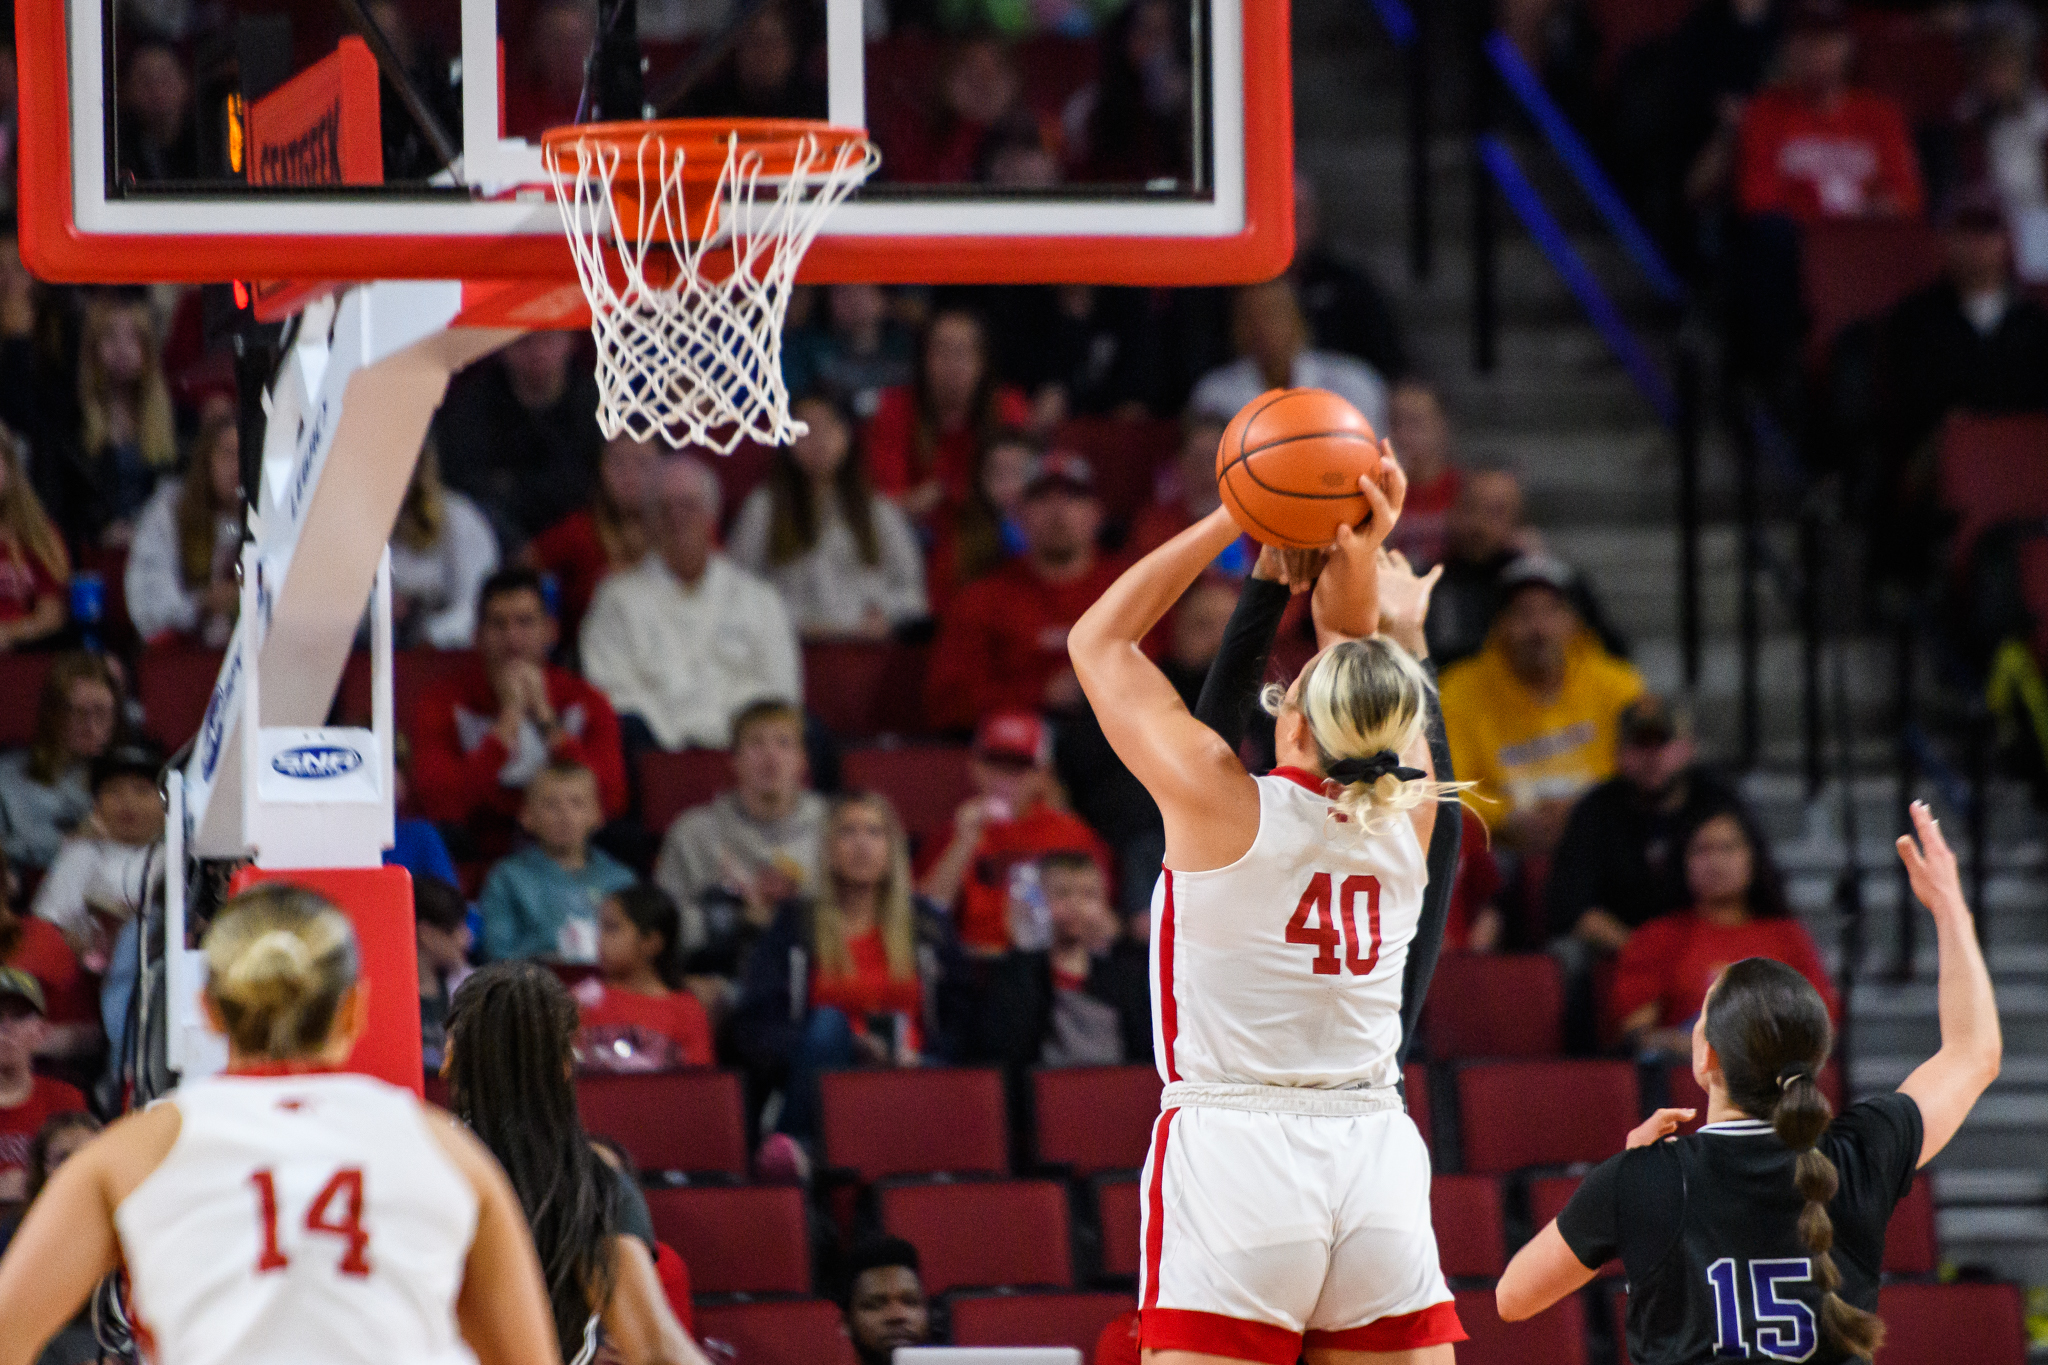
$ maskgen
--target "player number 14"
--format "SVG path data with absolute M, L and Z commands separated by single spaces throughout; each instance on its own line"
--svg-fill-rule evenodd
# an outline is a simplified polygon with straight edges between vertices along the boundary
M 1748 1261 L 1756 1349 L 1770 1359 L 1794 1362 L 1805 1361 L 1814 1354 L 1818 1340 L 1816 1317 L 1810 1304 L 1783 1294 L 1783 1290 L 1812 1280 L 1811 1263 L 1807 1257 Z M 1738 1280 L 1738 1261 L 1723 1257 L 1706 1268 L 1715 1306 L 1716 1356 L 1748 1358 Z
M 371 1269 L 366 1255 L 370 1237 L 363 1225 L 363 1173 L 359 1167 L 338 1168 L 310 1203 L 302 1224 L 307 1232 L 341 1238 L 345 1248 L 336 1268 L 341 1274 L 353 1277 L 367 1276 Z M 257 1198 L 260 1248 L 256 1266 L 258 1275 L 285 1269 L 291 1262 L 279 1244 L 278 1228 L 279 1212 L 275 1177 L 271 1168 L 261 1168 L 249 1176 Z
M 1355 874 L 1346 877 L 1333 893 L 1333 878 L 1328 872 L 1317 872 L 1303 893 L 1285 931 L 1286 942 L 1314 946 L 1319 950 L 1311 965 L 1314 975 L 1336 975 L 1346 971 L 1357 976 L 1369 975 L 1379 961 L 1381 942 L 1380 885 L 1373 876 Z M 1363 957 L 1356 919 L 1356 904 L 1361 893 L 1365 896 L 1368 927 L 1367 945 Z M 1344 952 L 1341 963 L 1337 952 L 1341 942 Z M 1312 913 L 1317 924 L 1309 924 Z

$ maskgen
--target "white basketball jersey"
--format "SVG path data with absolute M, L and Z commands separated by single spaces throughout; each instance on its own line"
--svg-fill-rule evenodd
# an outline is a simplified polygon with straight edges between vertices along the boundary
M 1333 1088 L 1392 1085 L 1397 1080 L 1403 967 L 1418 924 L 1426 870 L 1423 849 L 1405 816 L 1384 833 L 1363 837 L 1333 810 L 1320 778 L 1286 767 L 1258 780 L 1260 823 L 1252 848 L 1228 867 L 1204 872 L 1163 871 L 1153 899 L 1152 961 L 1155 1049 L 1165 1081 Z
M 130 1282 L 130 1303 L 158 1365 L 470 1365 L 474 1357 L 459 1335 L 454 1308 L 479 1215 L 474 1189 L 433 1137 L 419 1102 L 408 1092 L 362 1075 L 311 1074 L 276 1077 L 226 1076 L 187 1083 L 168 1099 L 182 1116 L 179 1136 L 163 1163 L 122 1202 L 114 1214 Z

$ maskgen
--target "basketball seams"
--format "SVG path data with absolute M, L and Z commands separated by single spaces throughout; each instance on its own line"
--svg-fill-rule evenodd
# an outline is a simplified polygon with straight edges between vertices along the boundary
M 1283 533 L 1255 515 L 1233 491 L 1232 502 L 1234 514 L 1255 523 L 1258 528 L 1274 538 L 1273 542 L 1278 548 L 1297 549 L 1319 548 L 1314 544 Z M 1228 468 L 1223 479 L 1228 480 Z M 1237 460 L 1233 465 L 1243 463 Z M 1267 486 L 1260 484 L 1263 489 Z
M 1219 482 L 1225 477 L 1232 466 L 1243 463 L 1250 452 L 1245 449 L 1245 434 L 1260 415 L 1296 391 L 1292 389 L 1278 389 L 1264 396 L 1264 401 L 1248 414 L 1240 413 L 1238 418 L 1233 419 L 1231 425 L 1237 427 L 1239 442 L 1238 452 L 1226 461 L 1218 473 Z M 1240 417 L 1244 425 L 1236 426 Z
M 1259 446 L 1242 451 L 1241 459 L 1294 442 L 1317 440 L 1352 440 L 1366 443 L 1377 449 L 1380 443 L 1376 437 L 1351 429 L 1304 432 L 1277 438 Z

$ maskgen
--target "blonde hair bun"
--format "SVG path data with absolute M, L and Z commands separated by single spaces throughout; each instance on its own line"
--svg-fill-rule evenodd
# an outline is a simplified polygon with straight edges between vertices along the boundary
M 361 969 L 353 925 L 328 899 L 309 889 L 281 883 L 256 886 L 231 900 L 215 921 L 204 942 L 209 972 L 207 992 L 220 1016 L 231 1044 L 242 1054 L 292 1061 L 321 1051 L 331 1032 L 342 996 L 355 984 Z

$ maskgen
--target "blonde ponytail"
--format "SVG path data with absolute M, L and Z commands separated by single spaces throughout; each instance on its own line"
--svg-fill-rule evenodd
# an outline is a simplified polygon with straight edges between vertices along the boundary
M 1419 806 L 1453 798 L 1470 783 L 1435 782 L 1422 772 L 1400 766 L 1398 757 L 1423 735 L 1427 702 L 1433 687 L 1422 667 L 1400 645 L 1378 635 L 1363 639 L 1342 641 L 1322 652 L 1301 678 L 1293 700 L 1276 684 L 1268 687 L 1261 701 L 1268 713 L 1277 716 L 1288 706 L 1295 706 L 1305 719 L 1324 774 L 1340 787 L 1331 804 L 1362 837 L 1384 834 Z
M 291 1061 L 317 1053 L 328 1040 L 341 999 L 360 974 L 358 950 L 352 925 L 331 902 L 311 890 L 286 884 L 265 884 L 233 898 L 216 919 L 203 944 L 210 973 L 206 989 L 235 1048 L 246 1055 Z

